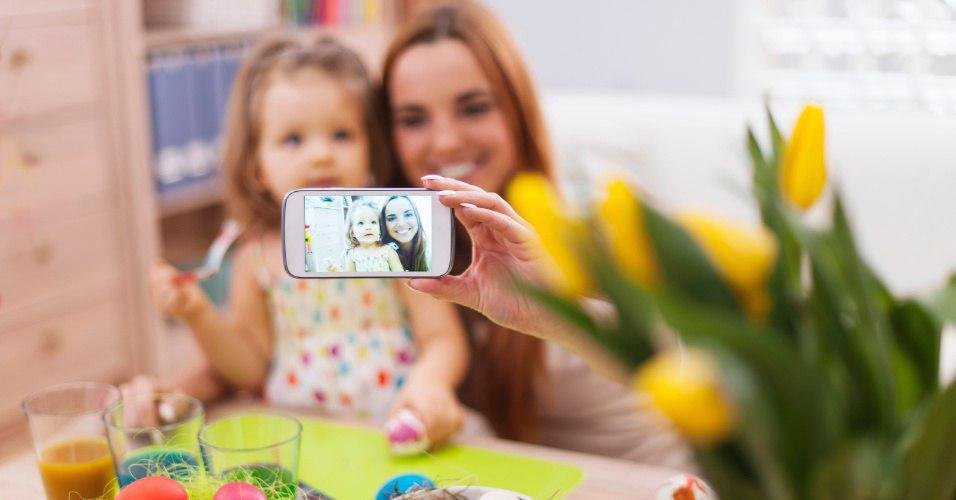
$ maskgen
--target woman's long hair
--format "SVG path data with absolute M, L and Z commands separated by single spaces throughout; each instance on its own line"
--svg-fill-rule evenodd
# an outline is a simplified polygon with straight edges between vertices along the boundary
M 479 3 L 467 0 L 434 5 L 421 12 L 400 29 L 387 51 L 384 63 L 380 109 L 390 130 L 394 127 L 388 88 L 396 61 L 407 50 L 415 45 L 454 40 L 464 43 L 475 56 L 495 91 L 517 149 L 518 169 L 540 171 L 550 176 L 553 172 L 553 156 L 537 94 L 526 65 L 514 41 L 505 27 L 492 12 Z M 463 392 L 465 401 L 479 409 L 487 417 L 499 436 L 533 442 L 538 438 L 539 395 L 534 388 L 544 375 L 543 343 L 539 339 L 512 331 L 483 319 L 488 325 L 487 342 L 475 343 L 472 331 L 474 362 Z M 456 256 L 454 272 L 459 273 L 469 265 L 471 244 L 465 231 L 459 230 L 456 237 Z M 405 186 L 410 185 L 400 168 L 396 170 L 389 186 Z M 397 151 L 392 133 L 393 153 Z
M 394 243 L 398 248 L 398 252 L 401 263 L 406 271 L 429 271 L 429 263 L 427 257 L 427 243 L 423 235 L 423 230 L 420 215 L 416 205 L 406 195 L 393 195 L 387 199 L 382 208 L 380 215 L 380 226 L 384 232 L 382 240 L 385 244 Z M 417 231 L 407 250 L 402 247 L 400 243 L 396 240 L 388 233 L 385 213 L 390 202 L 400 198 L 405 199 L 412 208 L 417 222 Z

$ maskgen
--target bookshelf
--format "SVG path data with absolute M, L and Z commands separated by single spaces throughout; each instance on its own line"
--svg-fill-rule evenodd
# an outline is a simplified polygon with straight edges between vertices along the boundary
M 155 18 L 157 6 L 170 5 L 185 11 L 201 11 L 211 0 L 102 0 L 107 10 L 112 36 L 107 42 L 116 57 L 112 68 L 121 84 L 122 138 L 118 145 L 124 163 L 129 166 L 123 179 L 124 206 L 129 214 L 129 223 L 135 227 L 134 299 L 138 305 L 140 349 L 145 353 L 139 370 L 164 377 L 182 373 L 200 360 L 191 335 L 183 334 L 183 327 L 160 318 L 152 309 L 148 289 L 149 269 L 156 258 L 164 258 L 184 267 L 198 264 L 215 235 L 225 213 L 223 205 L 224 183 L 218 168 L 218 143 L 207 139 L 206 150 L 198 155 L 212 166 L 199 173 L 194 176 L 173 174 L 168 185 L 162 182 L 163 167 L 170 164 L 161 154 L 156 112 L 168 112 L 167 107 L 157 105 L 155 68 L 158 61 L 201 53 L 228 52 L 232 72 L 237 66 L 243 49 L 263 37 L 280 34 L 307 36 L 332 35 L 360 53 L 375 74 L 396 24 L 406 10 L 408 2 L 401 0 L 256 0 L 255 9 L 261 12 L 261 3 L 270 1 L 276 12 L 275 18 L 259 24 L 244 22 L 229 27 L 218 19 L 208 23 L 169 23 L 176 13 L 157 22 Z M 330 24 L 308 9 L 339 3 L 338 20 Z M 229 86 L 218 88 L 216 113 L 223 113 L 232 74 L 226 71 Z M 365 6 L 377 13 L 374 18 L 356 20 L 358 13 L 366 14 Z M 217 115 L 215 135 L 221 130 L 222 117 Z M 198 110 L 208 118 L 210 110 Z M 345 17 L 349 8 L 353 16 Z

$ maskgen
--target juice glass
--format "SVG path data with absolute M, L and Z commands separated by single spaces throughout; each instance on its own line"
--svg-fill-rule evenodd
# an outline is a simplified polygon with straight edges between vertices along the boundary
M 213 475 L 225 481 L 242 481 L 250 483 L 265 491 L 270 499 L 283 500 L 296 498 L 298 487 L 298 469 L 302 426 L 298 420 L 292 417 L 274 414 L 255 413 L 231 416 L 205 425 L 198 436 L 206 468 Z
M 187 395 L 158 393 L 137 395 L 116 402 L 107 409 L 104 417 L 119 484 L 121 488 L 143 477 L 159 475 L 178 480 L 188 479 L 203 472 L 200 457 L 198 435 L 204 420 L 204 411 L 201 402 Z
M 33 393 L 23 401 L 22 408 L 27 415 L 41 475 L 48 500 L 89 499 L 113 498 L 115 486 L 115 474 L 103 421 L 103 413 L 107 407 L 120 399 L 120 391 L 112 385 L 89 382 L 77 382 L 53 386 Z

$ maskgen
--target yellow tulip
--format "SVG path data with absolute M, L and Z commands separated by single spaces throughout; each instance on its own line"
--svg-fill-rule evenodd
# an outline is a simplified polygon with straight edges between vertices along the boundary
M 813 205 L 822 192 L 827 180 L 825 161 L 825 132 L 823 111 L 821 107 L 814 105 L 807 105 L 799 116 L 790 139 L 786 146 L 779 172 L 779 181 L 781 194 L 804 211 Z
M 507 191 L 507 198 L 513 207 L 533 228 L 539 237 L 542 254 L 552 262 L 548 270 L 549 280 L 557 290 L 567 295 L 580 296 L 587 294 L 591 289 L 591 280 L 578 255 L 574 248 L 576 238 L 580 238 L 583 232 L 582 223 L 569 217 L 562 201 L 547 178 L 538 173 L 520 173 L 511 182 Z
M 733 290 L 751 318 L 758 319 L 763 318 L 769 310 L 770 299 L 766 291 L 766 285 L 777 256 L 777 243 L 771 232 L 762 226 L 752 229 L 743 227 L 705 214 L 689 212 L 677 216 L 677 220 L 689 232 Z
M 624 272 L 645 286 L 653 286 L 660 282 L 659 271 L 655 262 L 652 247 L 644 226 L 640 203 L 626 182 L 620 179 L 614 179 L 608 186 L 607 196 L 598 209 L 604 233 L 607 237 L 613 257 Z
M 688 440 L 697 445 L 708 445 L 718 442 L 732 433 L 737 425 L 737 409 L 725 394 L 718 380 L 718 370 L 714 360 L 700 351 L 684 350 L 684 352 L 670 351 L 659 354 L 640 367 L 633 379 L 633 389 L 648 395 L 653 406 L 663 413 Z

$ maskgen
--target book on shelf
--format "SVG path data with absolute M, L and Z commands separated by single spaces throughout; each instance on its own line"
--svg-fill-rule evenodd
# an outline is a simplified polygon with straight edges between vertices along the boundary
M 153 53 L 149 56 L 148 73 L 152 133 L 154 174 L 157 190 L 161 193 L 217 175 L 219 168 L 219 151 L 229 93 L 242 56 L 243 46 L 230 45 L 194 47 Z

